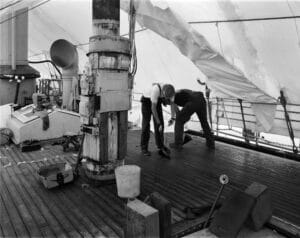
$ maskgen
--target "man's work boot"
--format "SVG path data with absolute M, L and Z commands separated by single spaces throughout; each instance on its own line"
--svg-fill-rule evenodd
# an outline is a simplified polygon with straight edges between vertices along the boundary
M 163 157 L 169 159 L 171 159 L 170 154 L 169 152 L 168 154 L 168 152 L 164 150 L 164 148 L 160 149 L 159 148 L 158 154 Z
M 170 148 L 180 151 L 182 149 L 182 145 L 178 144 L 174 142 L 175 143 L 171 143 L 169 144 Z
M 214 139 L 209 139 L 207 140 L 206 141 L 206 146 L 210 149 L 215 149 L 215 143 Z
M 169 148 L 165 146 L 163 146 L 163 150 L 168 154 L 172 153 L 171 152 Z
M 151 152 L 146 149 L 142 149 L 142 154 L 145 156 L 151 156 Z

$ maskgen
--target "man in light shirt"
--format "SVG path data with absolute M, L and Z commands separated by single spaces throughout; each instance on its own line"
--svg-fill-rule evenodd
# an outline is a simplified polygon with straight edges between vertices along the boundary
M 175 96 L 175 91 L 174 87 L 170 84 L 164 84 L 156 83 L 145 93 L 144 93 L 141 99 L 142 107 L 142 126 L 141 143 L 141 147 L 142 153 L 146 156 L 150 156 L 151 152 L 148 150 L 148 146 L 150 137 L 150 127 L 151 115 L 153 115 L 154 123 L 154 130 L 156 145 L 159 151 L 159 154 L 165 157 L 169 157 L 170 150 L 164 145 L 164 137 L 163 133 L 164 129 L 164 124 L 162 108 L 161 104 L 166 105 L 166 102 L 171 100 Z

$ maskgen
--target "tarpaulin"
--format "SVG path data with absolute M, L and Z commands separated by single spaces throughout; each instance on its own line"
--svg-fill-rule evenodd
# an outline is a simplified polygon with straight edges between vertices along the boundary
M 275 94 L 279 94 L 279 89 L 273 96 L 268 94 L 245 77 L 241 70 L 227 61 L 220 53 L 213 49 L 205 38 L 200 33 L 196 31 L 188 24 L 182 20 L 180 16 L 175 13 L 172 9 L 168 7 L 163 9 L 154 5 L 148 0 L 142 1 L 135 1 L 136 19 L 140 25 L 149 29 L 172 42 L 180 51 L 184 55 L 190 59 L 206 76 L 208 80 L 207 84 L 211 87 L 213 93 L 219 96 L 237 98 L 253 102 L 276 102 Z M 275 109 L 272 111 L 262 109 L 266 105 L 261 105 L 259 110 L 255 106 L 258 123 L 260 127 L 263 127 L 264 131 L 268 131 L 273 120 L 269 120 L 270 117 L 275 114 Z M 123 2 L 122 7 L 125 11 L 128 11 L 128 2 Z

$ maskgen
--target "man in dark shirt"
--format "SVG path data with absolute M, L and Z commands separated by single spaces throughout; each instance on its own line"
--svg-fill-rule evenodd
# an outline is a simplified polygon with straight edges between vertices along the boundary
M 184 124 L 189 120 L 193 113 L 196 113 L 200 121 L 206 140 L 206 145 L 210 148 L 214 148 L 215 146 L 214 138 L 207 120 L 207 116 L 206 101 L 202 92 L 194 91 L 186 89 L 183 89 L 175 92 L 174 102 L 170 102 L 171 106 L 172 117 L 171 121 L 175 119 L 175 114 L 176 112 L 175 129 L 175 142 L 170 144 L 170 148 L 180 149 L 184 143 L 183 138 L 184 128 Z M 180 110 L 178 109 L 178 105 L 183 108 Z M 172 121 L 168 123 L 172 125 Z

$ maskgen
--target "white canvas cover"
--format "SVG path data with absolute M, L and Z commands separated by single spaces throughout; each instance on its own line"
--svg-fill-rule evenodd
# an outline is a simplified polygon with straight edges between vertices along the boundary
M 300 15 L 300 1 L 234 1 L 168 0 L 154 1 L 136 1 L 137 21 L 148 29 L 136 33 L 136 39 L 138 59 L 138 69 L 135 79 L 134 91 L 140 93 L 154 82 L 169 82 L 174 84 L 176 88 L 187 88 L 195 90 L 204 90 L 196 81 L 196 77 L 200 77 L 202 81 L 206 80 L 214 96 L 241 98 L 251 102 L 275 102 L 283 89 L 289 103 L 300 104 L 300 99 L 298 77 L 300 69 L 298 65 L 300 58 L 298 24 L 298 18 L 278 19 L 259 21 L 225 22 L 215 23 L 214 21 L 222 20 L 264 18 L 295 16 Z M 86 54 L 88 50 L 88 39 L 91 34 L 91 0 L 52 0 L 29 11 L 29 60 L 38 60 L 49 57 L 48 53 L 51 43 L 58 38 L 64 38 L 78 46 L 80 60 L 79 65 L 82 70 L 87 60 Z M 265 124 L 265 118 L 261 112 L 266 110 L 253 106 L 254 115 L 260 115 L 254 119 L 259 120 L 255 127 L 261 130 L 272 132 L 273 127 L 269 118 Z M 121 34 L 128 33 L 128 15 L 121 10 Z M 14 6 L 16 8 L 25 5 L 34 6 L 45 1 L 24 0 L 23 2 Z M 49 75 L 49 69 L 47 65 L 32 65 L 40 70 L 42 74 Z M 1 7 L 5 6 L 12 1 L 2 0 Z M 127 3 L 121 0 L 121 4 L 124 10 Z M 287 134 L 287 129 L 283 128 L 280 133 Z M 270 110 L 267 117 L 274 114 L 274 110 Z

